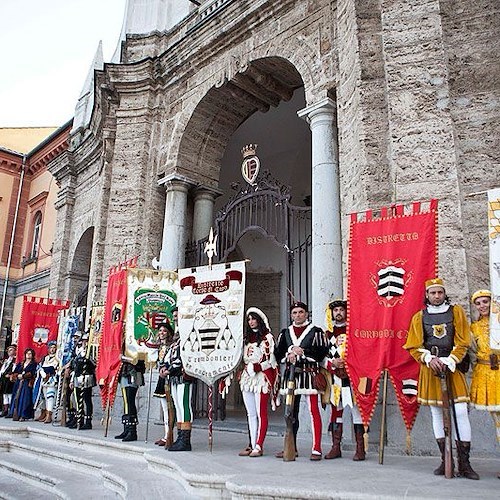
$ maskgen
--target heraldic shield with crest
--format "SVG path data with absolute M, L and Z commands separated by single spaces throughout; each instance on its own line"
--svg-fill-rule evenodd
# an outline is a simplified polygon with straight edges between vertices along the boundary
M 210 385 L 233 370 L 239 364 L 242 354 L 245 287 L 245 261 L 179 270 L 179 283 L 180 289 L 178 293 L 179 332 L 181 345 L 181 355 L 185 372 L 199 379 Z

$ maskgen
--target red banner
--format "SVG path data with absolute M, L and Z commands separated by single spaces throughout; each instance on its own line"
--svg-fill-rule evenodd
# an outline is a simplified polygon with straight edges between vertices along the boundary
M 20 324 L 18 342 L 17 357 L 18 361 L 23 359 L 25 349 L 30 348 L 34 349 L 36 360 L 40 361 L 41 357 L 46 355 L 48 351 L 47 347 L 47 343 L 52 340 L 57 341 L 58 331 L 58 311 L 69 308 L 70 302 L 30 296 L 24 296 L 23 301 Z
M 96 377 L 100 387 L 102 407 L 106 408 L 107 404 L 112 407 L 115 399 L 118 380 L 118 375 L 122 362 L 121 358 L 123 351 L 123 333 L 127 302 L 127 268 L 136 267 L 137 257 L 131 260 L 110 269 L 109 274 L 101 337 L 99 347 L 98 360 L 96 368 Z
M 420 203 L 414 203 L 408 213 L 400 206 L 382 209 L 380 217 L 374 218 L 371 210 L 364 214 L 355 214 L 351 217 L 349 247 L 348 305 L 348 335 L 346 355 L 347 368 L 356 400 L 365 425 L 370 422 L 378 397 L 381 372 L 386 368 L 391 378 L 407 430 L 411 430 L 418 411 L 418 405 L 416 396 L 419 366 L 403 348 L 412 315 L 423 306 L 424 281 L 436 275 L 437 261 L 437 201 L 432 199 L 428 211 L 422 212 Z

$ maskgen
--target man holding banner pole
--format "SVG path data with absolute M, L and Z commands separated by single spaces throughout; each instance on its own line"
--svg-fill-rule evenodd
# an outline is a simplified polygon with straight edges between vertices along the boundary
M 439 374 L 448 371 L 450 402 L 454 415 L 458 461 L 458 475 L 470 479 L 478 480 L 479 476 L 472 468 L 469 462 L 471 439 L 471 428 L 469 420 L 467 404 L 469 400 L 465 377 L 458 365 L 466 355 L 470 342 L 469 325 L 463 308 L 457 305 L 451 305 L 446 294 L 444 283 L 440 277 L 425 281 L 425 308 L 414 315 L 409 328 L 407 341 L 404 347 L 420 365 L 418 388 L 418 402 L 422 405 L 430 406 L 434 433 L 442 458 L 440 466 L 434 471 L 435 475 L 445 475 L 445 435 L 443 413 L 443 396 L 440 383 Z M 439 356 L 434 356 L 435 348 L 438 348 Z

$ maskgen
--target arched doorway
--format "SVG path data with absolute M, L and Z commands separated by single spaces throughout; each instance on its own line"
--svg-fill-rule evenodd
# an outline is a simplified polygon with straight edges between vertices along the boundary
M 68 278 L 69 279 L 68 292 L 68 296 L 75 306 L 86 306 L 87 302 L 88 290 L 93 241 L 94 231 L 94 227 L 89 227 L 82 235 L 75 249 Z

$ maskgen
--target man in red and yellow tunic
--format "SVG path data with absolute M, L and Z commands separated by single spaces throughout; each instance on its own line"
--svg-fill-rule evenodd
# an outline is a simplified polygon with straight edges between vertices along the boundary
M 471 432 L 467 406 L 469 399 L 465 375 L 456 367 L 465 356 L 470 343 L 470 331 L 465 312 L 460 305 L 451 305 L 446 293 L 443 280 L 438 277 L 425 282 L 425 308 L 414 315 L 409 328 L 407 341 L 404 347 L 420 365 L 418 388 L 418 403 L 430 406 L 434 433 L 441 453 L 442 461 L 439 467 L 434 471 L 434 475 L 444 475 L 444 459 L 445 439 L 442 408 L 443 403 L 439 372 L 448 371 L 448 376 L 457 430 L 458 475 L 471 479 L 480 479 L 469 463 Z

